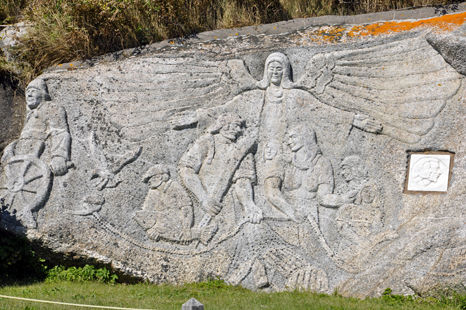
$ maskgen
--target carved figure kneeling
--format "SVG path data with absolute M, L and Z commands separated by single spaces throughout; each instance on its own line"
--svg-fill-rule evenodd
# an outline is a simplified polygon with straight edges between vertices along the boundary
M 143 177 L 143 182 L 149 184 L 149 191 L 145 199 L 142 210 L 135 212 L 133 217 L 139 225 L 145 229 L 150 239 L 155 241 L 164 240 L 169 242 L 182 243 L 190 243 L 193 239 L 191 228 L 193 224 L 193 215 L 192 202 L 189 196 L 181 185 L 170 177 L 170 171 L 165 165 L 154 165 L 147 171 Z

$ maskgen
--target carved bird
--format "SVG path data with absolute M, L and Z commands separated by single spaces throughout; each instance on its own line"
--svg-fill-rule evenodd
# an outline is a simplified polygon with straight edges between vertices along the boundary
M 96 186 L 99 191 L 103 190 L 105 188 L 113 188 L 117 186 L 122 180 L 115 180 L 115 176 L 121 171 L 123 167 L 137 159 L 141 153 L 142 147 L 138 147 L 136 150 L 126 153 L 113 163 L 109 164 L 106 158 L 97 145 L 95 138 L 95 133 L 92 131 L 89 140 L 89 147 L 91 155 L 95 162 L 98 167 L 92 171 L 90 179 L 91 180 L 98 178 L 100 179 Z

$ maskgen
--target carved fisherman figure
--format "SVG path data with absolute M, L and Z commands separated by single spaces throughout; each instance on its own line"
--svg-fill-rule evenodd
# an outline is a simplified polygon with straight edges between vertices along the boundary
M 253 152 L 255 145 L 255 140 L 248 137 L 242 137 L 244 122 L 240 117 L 232 113 L 226 113 L 219 116 L 214 124 L 208 128 L 207 133 L 199 138 L 189 150 L 184 154 L 179 163 L 180 176 L 185 186 L 195 197 L 204 215 L 203 222 L 208 223 L 211 217 L 217 216 L 222 210 L 223 206 L 229 207 L 234 206 L 234 210 L 228 210 L 223 212 L 229 225 L 235 224 L 231 217 L 234 213 L 238 222 L 241 216 L 252 223 L 259 223 L 262 218 L 262 212 L 254 203 L 252 186 L 255 181 L 254 159 Z
M 7 182 L 0 186 L 0 194 L 10 207 L 12 213 L 16 215 L 26 227 L 34 229 L 37 225 L 32 212 L 41 207 L 45 203 L 52 185 L 51 173 L 57 176 L 65 175 L 71 166 L 70 159 L 70 146 L 71 140 L 68 128 L 67 117 L 64 108 L 52 101 L 49 95 L 46 83 L 41 79 L 36 79 L 30 83 L 26 89 L 27 117 L 19 139 L 13 142 L 5 148 L 1 161 Z
M 142 210 L 135 213 L 134 218 L 147 232 L 150 238 L 155 241 L 163 240 L 171 242 L 183 243 L 192 240 L 191 229 L 193 222 L 193 217 L 192 202 L 185 190 L 179 183 L 171 179 L 169 169 L 163 165 L 155 165 L 149 169 L 143 177 L 143 182 L 149 184 L 149 191 L 145 199 Z
M 7 160 L 15 155 L 35 154 L 38 158 L 44 150 L 46 141 L 51 141 L 48 146 L 50 154 L 50 166 L 53 173 L 58 176 L 66 174 L 68 170 L 67 163 L 70 159 L 70 146 L 71 140 L 68 128 L 66 112 L 64 108 L 51 101 L 45 81 L 41 79 L 36 79 L 30 83 L 26 89 L 27 116 L 25 124 L 19 139 L 13 142 L 5 148 L 4 154 L 1 160 L 2 164 Z
M 384 227 L 383 219 L 384 215 L 384 205 L 381 193 L 379 189 L 374 183 L 369 180 L 367 170 L 363 161 L 359 156 L 347 156 L 342 162 L 340 172 L 346 183 L 344 190 L 349 191 L 358 191 L 353 203 L 345 204 L 339 208 L 336 218 L 337 227 L 340 235 L 338 257 L 348 263 L 349 267 L 354 270 L 358 270 L 362 268 L 365 261 L 371 253 L 384 242 L 398 237 L 397 233 L 390 227 Z
M 333 168 L 330 161 L 324 157 L 317 143 L 315 131 L 309 127 L 302 124 L 291 129 L 288 133 L 288 143 L 291 153 L 282 175 L 276 172 L 276 168 L 267 175 L 264 183 L 266 196 L 271 204 L 297 222 L 303 222 L 307 218 L 313 224 L 317 224 L 327 241 L 335 236 L 336 232 L 334 220 L 336 209 L 343 204 L 353 202 L 356 192 L 352 192 L 346 195 L 333 194 L 334 184 Z

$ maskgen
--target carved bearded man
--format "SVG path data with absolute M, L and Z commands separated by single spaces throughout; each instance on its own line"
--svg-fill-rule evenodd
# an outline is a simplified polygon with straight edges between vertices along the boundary
M 244 121 L 234 113 L 226 113 L 219 116 L 215 123 L 207 129 L 207 134 L 200 137 L 188 151 L 184 154 L 179 163 L 180 176 L 185 186 L 195 197 L 201 209 L 207 216 L 214 217 L 222 211 L 223 206 L 235 205 L 235 211 L 230 210 L 223 213 L 234 212 L 236 216 L 243 214 L 250 222 L 259 223 L 262 218 L 262 212 L 254 203 L 252 185 L 255 181 L 255 175 L 253 151 L 255 144 L 255 140 L 245 137 L 239 139 L 243 131 Z M 225 218 L 229 225 L 235 225 L 231 214 Z M 234 203 L 233 194 L 239 201 L 242 212 L 237 209 L 238 205 Z

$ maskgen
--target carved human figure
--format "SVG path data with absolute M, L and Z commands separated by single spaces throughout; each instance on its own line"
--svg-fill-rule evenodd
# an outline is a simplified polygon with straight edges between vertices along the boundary
M 397 237 L 396 232 L 389 228 L 384 228 L 383 218 L 384 214 L 383 206 L 383 202 L 379 188 L 372 182 L 368 178 L 368 173 L 363 160 L 358 156 L 353 155 L 345 158 L 340 165 L 340 173 L 347 184 L 343 187 L 345 191 L 357 191 L 356 198 L 353 203 L 348 203 L 340 207 L 337 213 L 336 220 L 340 239 L 337 255 L 346 262 L 350 262 L 351 266 L 354 270 L 360 269 L 368 254 L 373 249 L 383 242 Z
M 354 155 L 345 157 L 340 166 L 340 173 L 345 181 L 345 188 L 348 190 L 359 190 L 364 183 L 368 182 L 368 173 L 364 163 L 359 156 Z
M 191 228 L 193 224 L 193 209 L 191 199 L 182 186 L 170 177 L 170 171 L 166 166 L 158 164 L 151 167 L 143 176 L 143 182 L 148 184 L 149 190 L 143 205 L 142 211 L 137 211 L 134 215 L 134 219 L 146 230 L 148 235 L 152 240 L 157 241 L 162 240 L 174 242 L 186 242 L 192 240 Z
M 262 211 L 254 204 L 252 183 L 256 182 L 253 151 L 255 146 L 255 140 L 248 137 L 242 137 L 244 122 L 238 115 L 231 113 L 226 113 L 219 116 L 214 124 L 208 128 L 207 133 L 199 138 L 189 150 L 180 158 L 179 167 L 180 176 L 184 185 L 195 197 L 204 213 L 209 217 L 214 217 L 220 213 L 224 205 L 233 205 L 235 200 L 232 196 L 234 194 L 238 199 L 242 209 L 242 214 L 246 220 L 252 223 L 259 223 L 262 219 Z
M 32 212 L 44 205 L 51 187 L 51 172 L 56 176 L 61 176 L 67 173 L 72 164 L 70 160 L 70 145 L 71 141 L 65 109 L 55 102 L 51 101 L 45 81 L 41 79 L 36 79 L 30 83 L 26 89 L 27 117 L 19 139 L 14 141 L 5 148 L 1 161 L 8 182 L 0 187 L 4 191 L 0 194 L 5 198 L 14 212 L 19 211 L 17 215 L 25 226 L 29 228 L 35 228 L 37 224 L 33 216 Z
M 173 129 L 182 129 L 194 123 L 205 122 L 205 119 L 228 111 L 236 113 L 246 120 L 248 127 L 257 127 L 259 141 L 268 141 L 274 139 L 281 141 L 284 136 L 287 123 L 300 116 L 304 112 L 308 112 L 308 106 L 302 102 L 320 102 L 308 92 L 299 88 L 308 89 L 297 83 L 293 83 L 291 74 L 292 69 L 288 58 L 284 53 L 275 52 L 268 56 L 265 63 L 262 81 L 257 82 L 244 92 L 225 104 L 209 109 L 199 109 L 195 111 L 183 111 L 170 119 Z M 366 131 L 378 134 L 382 129 L 381 124 L 370 117 L 362 114 L 352 115 L 350 118 L 353 125 Z M 319 83 L 319 88 L 326 86 Z
M 56 103 L 51 101 L 45 81 L 41 79 L 36 79 L 29 84 L 26 89 L 27 117 L 19 139 L 13 142 L 5 148 L 1 161 L 3 165 L 7 160 L 16 155 L 35 155 L 39 158 L 45 147 L 45 143 L 50 140 L 49 150 L 51 159 L 50 166 L 53 173 L 58 176 L 66 174 L 68 170 L 67 160 L 70 161 L 70 146 L 71 140 L 68 128 L 67 118 L 65 109 Z
M 285 173 L 281 176 L 274 170 L 267 176 L 264 183 L 266 196 L 271 204 L 297 222 L 302 222 L 310 216 L 318 224 L 325 237 L 330 237 L 334 226 L 334 210 L 343 204 L 354 200 L 355 192 L 344 195 L 333 194 L 334 184 L 333 169 L 329 160 L 323 156 L 317 142 L 315 131 L 306 125 L 299 125 L 291 129 L 288 133 L 288 144 L 291 154 L 283 168 Z

